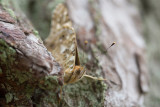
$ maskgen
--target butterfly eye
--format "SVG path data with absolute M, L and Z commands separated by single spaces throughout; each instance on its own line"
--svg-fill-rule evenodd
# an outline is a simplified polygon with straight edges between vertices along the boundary
M 79 75 L 81 71 L 80 70 L 79 68 L 76 72 L 77 75 Z

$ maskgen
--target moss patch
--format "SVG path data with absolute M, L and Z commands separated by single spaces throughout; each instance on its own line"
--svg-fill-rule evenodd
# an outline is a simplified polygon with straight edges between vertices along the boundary
M 11 5 L 10 1 L 11 3 L 11 0 L 0 0 L 0 4 L 2 4 L 4 8 L 11 16 L 12 17 L 15 19 L 16 19 L 16 16 L 13 10 L 9 8 L 7 8 Z
M 5 8 L 7 11 L 11 16 L 12 17 L 15 19 L 16 19 L 16 16 L 13 10 L 8 8 Z
M 39 85 L 37 86 L 40 87 L 36 89 L 33 97 L 33 101 L 36 106 L 51 105 L 49 104 L 54 105 L 54 107 L 56 107 L 58 105 L 58 101 L 59 101 L 58 95 L 60 91 L 60 85 L 58 84 L 58 80 L 57 76 L 47 76 L 45 77 L 39 81 Z
M 14 96 L 10 93 L 8 93 L 4 96 L 6 97 L 6 103 L 8 103 L 12 101 L 13 97 Z
M 82 80 L 76 83 L 67 85 L 63 87 L 63 91 L 64 93 L 63 98 L 64 104 L 63 102 L 62 106 L 75 107 L 73 106 L 80 107 L 102 107 L 104 103 L 104 99 L 105 91 L 107 87 L 105 83 L 101 81 L 98 81 L 86 78 L 83 78 Z
M 16 52 L 13 48 L 8 45 L 4 40 L 0 39 L 0 59 L 1 63 L 10 66 L 7 64 L 13 64 L 14 60 L 15 60 L 14 56 Z

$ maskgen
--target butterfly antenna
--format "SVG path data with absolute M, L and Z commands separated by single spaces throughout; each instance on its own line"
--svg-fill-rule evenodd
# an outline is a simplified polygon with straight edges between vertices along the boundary
M 104 50 L 105 53 L 108 52 L 109 49 L 117 43 L 115 42 L 113 42 L 106 50 L 105 52 Z M 95 56 L 98 57 L 100 55 Z
M 114 42 L 107 48 L 106 53 L 110 47 L 111 48 L 114 44 L 115 46 L 116 42 Z

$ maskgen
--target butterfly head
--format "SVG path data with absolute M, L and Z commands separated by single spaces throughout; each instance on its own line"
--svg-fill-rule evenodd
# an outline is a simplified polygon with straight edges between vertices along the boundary
M 74 69 L 74 74 L 78 76 L 77 77 L 78 80 L 81 79 L 86 72 L 86 71 L 83 67 L 79 66 L 75 66 Z
M 85 76 L 86 70 L 84 68 L 78 65 L 75 65 L 72 71 L 71 72 L 65 71 L 64 82 L 66 84 L 77 82 L 79 80 L 83 77 L 84 74 Z

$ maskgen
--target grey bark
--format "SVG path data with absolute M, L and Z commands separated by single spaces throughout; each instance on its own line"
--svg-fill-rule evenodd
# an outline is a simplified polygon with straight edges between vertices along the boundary
M 104 77 L 117 84 L 118 85 L 111 85 L 106 92 L 105 97 L 105 106 L 110 107 L 110 106 L 115 107 L 120 107 L 127 106 L 125 107 L 138 106 L 143 106 L 144 97 L 144 93 L 148 92 L 148 79 L 146 63 L 145 54 L 146 53 L 145 48 L 145 43 L 143 37 L 142 30 L 140 13 L 134 5 L 130 4 L 127 0 L 121 1 L 115 1 L 97 0 L 93 1 L 81 0 L 82 1 L 76 0 L 68 0 L 67 3 L 70 10 L 70 15 L 73 22 L 75 26 L 78 26 L 77 31 L 77 35 L 81 42 L 85 40 L 91 41 L 90 45 L 96 46 L 95 42 L 102 44 L 104 51 L 113 41 L 117 42 L 116 46 L 111 48 L 108 52 L 108 55 L 102 54 L 98 57 L 98 61 L 102 68 Z M 98 30 L 100 32 L 97 35 Z

